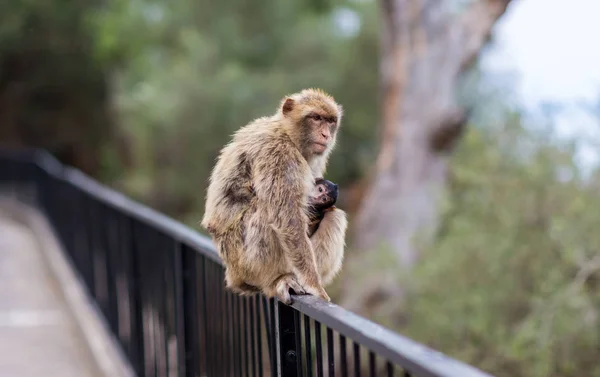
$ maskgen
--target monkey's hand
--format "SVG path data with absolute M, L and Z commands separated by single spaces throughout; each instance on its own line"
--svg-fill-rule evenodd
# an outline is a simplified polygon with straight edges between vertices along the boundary
M 324 209 L 323 212 L 328 212 L 336 210 L 336 206 L 334 205 L 333 205 L 329 207 Z

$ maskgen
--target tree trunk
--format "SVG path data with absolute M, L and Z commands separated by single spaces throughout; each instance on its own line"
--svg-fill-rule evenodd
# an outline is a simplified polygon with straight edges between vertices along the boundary
M 381 81 L 382 89 L 382 142 L 371 186 L 367 192 L 358 214 L 354 241 L 355 249 L 363 252 L 357 258 L 372 258 L 372 253 L 387 247 L 396 257 L 401 267 L 409 269 L 418 261 L 418 250 L 414 244 L 415 236 L 429 237 L 436 227 L 438 198 L 444 187 L 449 154 L 460 135 L 466 119 L 466 111 L 457 104 L 456 97 L 460 74 L 474 61 L 480 50 L 489 38 L 490 32 L 497 19 L 503 14 L 511 0 L 474 0 L 462 9 L 449 9 L 453 1 L 431 0 L 380 0 L 383 24 L 382 31 Z M 380 292 L 373 291 L 374 286 L 348 284 L 347 304 L 356 311 L 362 309 L 371 295 L 380 296 Z M 379 280 L 377 288 L 391 285 Z M 397 287 L 392 294 L 398 298 L 399 292 Z

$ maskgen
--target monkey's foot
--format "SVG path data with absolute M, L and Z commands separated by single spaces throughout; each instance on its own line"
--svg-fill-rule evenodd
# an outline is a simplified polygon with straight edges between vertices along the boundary
M 256 294 L 260 292 L 260 289 L 257 287 L 244 282 L 238 285 L 228 287 L 231 291 L 237 294 L 244 296 L 250 296 Z
M 311 295 L 319 297 L 327 302 L 328 302 L 332 301 L 322 286 L 319 285 L 315 286 L 304 285 L 306 292 L 307 293 Z
M 297 294 L 305 294 L 305 290 L 303 288 L 298 282 L 294 274 L 287 274 L 283 275 L 276 280 L 275 285 L 276 295 L 278 299 L 287 305 L 290 305 L 292 301 L 289 291 L 291 289 Z

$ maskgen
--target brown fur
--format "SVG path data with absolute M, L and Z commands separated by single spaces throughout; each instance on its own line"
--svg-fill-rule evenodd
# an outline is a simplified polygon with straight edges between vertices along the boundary
M 202 226 L 209 231 L 226 266 L 226 286 L 239 294 L 251 294 L 261 290 L 267 297 L 277 297 L 286 304 L 292 302 L 288 290 L 315 295 L 329 301 L 323 286 L 329 283 L 341 268 L 347 223 L 345 212 L 336 208 L 326 212 L 317 231 L 308 237 L 308 199 L 313 188 L 316 177 L 322 177 L 331 151 L 335 144 L 343 109 L 328 95 L 319 90 L 307 89 L 283 98 L 275 115 L 256 119 L 237 131 L 231 142 L 222 149 L 210 178 Z

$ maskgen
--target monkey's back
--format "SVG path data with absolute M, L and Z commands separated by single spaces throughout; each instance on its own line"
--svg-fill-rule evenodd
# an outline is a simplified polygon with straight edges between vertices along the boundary
M 277 211 L 277 203 L 273 202 L 264 209 L 264 202 L 259 209 L 253 181 L 262 177 L 256 177 L 257 172 L 269 172 L 265 165 L 272 165 L 274 157 L 278 159 L 283 155 L 301 165 L 308 171 L 309 167 L 303 159 L 290 139 L 281 129 L 277 121 L 270 118 L 260 118 L 241 128 L 233 135 L 232 139 L 221 151 L 211 174 L 206 199 L 205 211 L 202 224 L 212 236 L 219 252 L 225 263 L 236 263 L 242 257 L 245 233 L 245 222 L 259 210 L 264 213 Z M 268 200 L 275 200 L 278 188 L 276 183 L 267 181 L 274 195 Z

